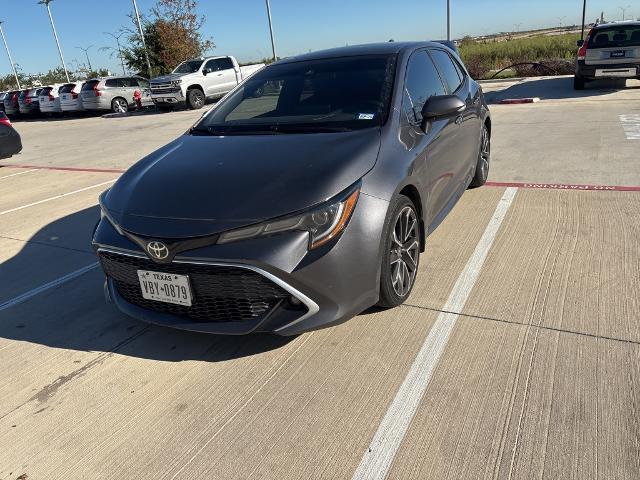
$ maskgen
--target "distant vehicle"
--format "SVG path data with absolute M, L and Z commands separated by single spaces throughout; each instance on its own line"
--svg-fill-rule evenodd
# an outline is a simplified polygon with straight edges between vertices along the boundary
M 64 112 L 85 111 L 80 93 L 82 87 L 85 83 L 83 80 L 78 82 L 66 84 L 60 87 L 59 92 L 61 110 Z
M 4 112 L 4 99 L 9 92 L 0 92 L 0 111 Z
M 419 271 L 419 257 L 428 236 L 451 210 L 468 186 L 480 187 L 487 179 L 490 160 L 490 113 L 479 84 L 471 78 L 457 55 L 445 46 L 433 42 L 387 43 L 320 51 L 278 61 L 250 77 L 180 137 L 133 165 L 100 197 L 101 217 L 92 239 L 107 278 L 105 293 L 123 313 L 149 322 L 181 329 L 220 334 L 263 332 L 292 335 L 342 322 L 377 303 L 381 307 L 397 307 L 408 298 Z
M 627 21 L 598 24 L 593 27 L 584 41 L 580 39 L 577 43 L 579 50 L 577 54 L 574 82 L 574 89 L 579 90 L 584 89 L 587 82 L 598 79 L 631 78 L 640 78 L 640 21 Z
M 240 67 L 234 56 L 217 56 L 187 60 L 177 66 L 171 74 L 151 79 L 151 96 L 155 104 L 162 109 L 169 109 L 177 105 L 186 105 L 191 109 L 198 109 L 204 106 L 206 100 L 220 98 L 237 86 L 242 81 L 262 68 L 264 64 L 256 64 Z
M 141 77 L 133 76 L 119 76 L 94 79 L 89 80 L 82 86 L 80 94 L 82 99 L 83 107 L 87 110 L 109 110 L 115 113 L 125 113 L 131 108 L 136 106 L 133 98 L 136 90 L 140 90 L 142 94 L 142 106 L 152 106 L 153 102 L 149 94 L 149 84 L 148 80 Z
M 47 86 L 43 87 L 39 94 L 39 108 L 42 113 L 58 113 L 62 111 L 61 108 L 59 93 L 59 90 L 62 85 L 58 84 L 57 85 Z
M 8 158 L 18 153 L 22 150 L 22 145 L 20 136 L 14 128 L 4 112 L 0 112 L 0 159 Z
M 9 115 L 14 115 L 19 113 L 18 97 L 22 91 L 15 90 L 7 92 L 3 100 L 4 112 Z
M 41 86 L 36 88 L 33 88 L 22 91 L 18 98 L 19 112 L 22 114 L 32 114 L 39 113 L 39 95 L 42 90 Z

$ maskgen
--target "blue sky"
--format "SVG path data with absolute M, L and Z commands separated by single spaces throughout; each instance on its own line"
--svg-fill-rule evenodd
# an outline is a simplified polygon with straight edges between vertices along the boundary
M 446 0 L 271 0 L 272 11 L 278 55 L 289 56 L 308 51 L 344 45 L 389 40 L 412 40 L 444 38 L 446 34 Z M 580 23 L 582 0 L 452 0 L 453 37 L 514 30 L 514 24 L 521 23 L 521 29 L 557 25 L 561 16 L 565 24 Z M 113 42 L 103 31 L 115 32 L 130 21 L 126 16 L 132 9 L 131 0 L 53 0 L 51 7 L 67 65 L 85 61 L 84 52 L 74 47 L 96 45 L 89 51 L 93 67 L 108 67 L 115 71 L 119 63 L 98 49 Z M 241 61 L 258 60 L 270 54 L 270 41 L 264 0 L 199 0 L 199 9 L 207 18 L 202 33 L 212 37 L 217 46 L 214 53 L 236 55 Z M 25 72 L 34 73 L 56 67 L 60 63 L 45 7 L 37 4 L 37 0 L 4 0 L 0 18 L 15 61 Z M 588 0 L 587 19 L 593 21 L 603 10 L 607 19 L 619 19 L 621 15 L 618 5 L 632 5 L 626 15 L 640 16 L 640 0 Z M 0 73 L 9 73 L 11 68 L 3 48 L 0 52 Z M 156 0 L 138 0 L 140 11 L 147 12 Z

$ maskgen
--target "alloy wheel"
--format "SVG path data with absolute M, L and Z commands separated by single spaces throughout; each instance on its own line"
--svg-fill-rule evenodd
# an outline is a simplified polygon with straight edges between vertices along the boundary
M 410 291 L 413 285 L 417 273 L 419 253 L 420 249 L 419 242 L 419 227 L 416 214 L 412 207 L 406 206 L 400 212 L 396 219 L 394 227 L 391 232 L 390 267 L 391 283 L 396 294 L 400 297 L 406 296 Z
M 490 138 L 486 127 L 484 127 L 482 131 L 482 138 L 479 167 L 481 174 L 482 179 L 486 179 L 488 175 L 490 156 Z
M 121 99 L 115 99 L 113 103 L 115 112 L 118 113 L 126 113 L 128 109 L 128 106 L 125 100 Z

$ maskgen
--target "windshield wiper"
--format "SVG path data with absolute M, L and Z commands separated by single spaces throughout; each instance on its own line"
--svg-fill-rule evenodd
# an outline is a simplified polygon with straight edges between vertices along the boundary
M 193 135 L 221 136 L 242 135 L 277 135 L 282 134 L 285 132 L 280 132 L 278 128 L 274 126 L 270 126 L 266 129 L 232 128 L 234 127 L 201 126 L 197 126 L 190 129 L 189 133 Z

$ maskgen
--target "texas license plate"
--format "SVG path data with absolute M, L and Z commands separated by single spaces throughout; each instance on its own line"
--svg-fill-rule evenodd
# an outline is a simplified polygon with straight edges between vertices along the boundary
M 156 301 L 186 306 L 192 306 L 192 295 L 188 276 L 175 274 L 142 270 L 137 270 L 138 275 L 143 298 Z
M 610 54 L 610 58 L 621 58 L 625 57 L 626 53 L 626 51 L 624 50 L 619 50 L 617 51 L 611 51 Z

